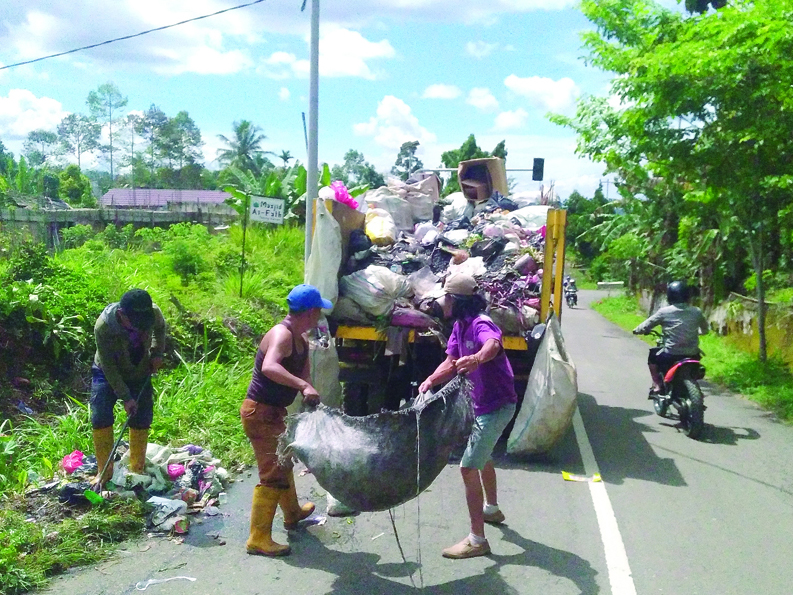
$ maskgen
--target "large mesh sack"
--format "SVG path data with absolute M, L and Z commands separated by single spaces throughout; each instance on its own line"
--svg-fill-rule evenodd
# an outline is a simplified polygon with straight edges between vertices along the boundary
M 551 316 L 548 323 L 529 377 L 524 399 L 507 442 L 507 452 L 511 454 L 527 455 L 547 452 L 566 432 L 571 422 L 576 405 L 577 393 L 577 378 L 575 366 L 566 350 L 557 316 Z
M 305 464 L 315 477 L 319 485 L 348 507 L 360 511 L 378 511 L 390 509 L 414 498 L 431 484 L 444 468 L 453 450 L 465 443 L 470 433 L 474 418 L 471 400 L 471 384 L 458 376 L 436 394 L 420 400 L 409 408 L 361 417 L 352 417 L 321 405 L 316 410 L 287 417 L 287 431 L 280 437 L 278 452 L 281 458 L 293 456 Z

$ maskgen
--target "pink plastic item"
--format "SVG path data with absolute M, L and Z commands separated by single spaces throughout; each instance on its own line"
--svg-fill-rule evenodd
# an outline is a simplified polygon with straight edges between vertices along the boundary
M 76 450 L 68 455 L 64 456 L 61 462 L 61 467 L 69 474 L 73 473 L 75 469 L 79 468 L 82 464 L 84 456 L 84 453 L 78 450 Z
M 359 205 L 355 199 L 351 197 L 344 183 L 340 181 L 335 181 L 330 183 L 335 195 L 335 200 L 339 202 L 347 205 L 353 209 L 357 209 Z
M 185 474 L 185 466 L 182 464 L 168 464 L 167 470 L 170 480 L 173 481 Z

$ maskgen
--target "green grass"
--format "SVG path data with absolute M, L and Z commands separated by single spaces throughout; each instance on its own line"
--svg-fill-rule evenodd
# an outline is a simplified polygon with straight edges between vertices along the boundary
M 62 366 L 29 365 L 24 371 L 37 387 L 37 395 L 61 415 L 44 413 L 2 421 L 0 428 L 0 581 L 0 593 L 22 593 L 42 586 L 48 577 L 67 568 L 104 559 L 114 542 L 141 532 L 143 506 L 132 504 L 110 504 L 78 519 L 58 523 L 42 520 L 27 522 L 22 493 L 34 483 L 54 477 L 62 457 L 74 450 L 93 453 L 87 396 L 70 387 L 82 384 L 55 379 L 55 373 L 71 367 L 84 382 L 93 353 L 92 325 L 104 306 L 133 286 L 146 288 L 164 311 L 175 356 L 169 367 L 154 378 L 155 412 L 149 441 L 170 445 L 197 444 L 208 448 L 229 468 L 253 461 L 253 454 L 239 421 L 239 407 L 248 386 L 257 339 L 285 313 L 287 292 L 302 281 L 304 236 L 302 228 L 250 226 L 246 239 L 246 274 L 240 299 L 238 270 L 242 236 L 238 226 L 232 227 L 227 235 L 209 236 L 202 230 L 185 226 L 154 232 L 153 239 L 127 248 L 111 248 L 100 236 L 77 248 L 64 250 L 53 258 L 63 272 L 42 281 L 54 287 L 39 292 L 50 312 L 59 316 L 80 312 L 84 338 L 78 348 L 64 350 L 74 358 Z M 0 287 L 0 326 L 16 307 L 12 302 L 20 292 L 28 304 L 29 284 L 19 280 L 14 291 Z M 9 266 L 8 253 L 2 251 L 4 237 L 0 233 L 0 276 Z M 125 416 L 118 408 L 115 430 L 116 436 Z M 12 393 L 0 384 L 0 400 Z M 21 326 L 19 336 L 32 336 Z M 175 242 L 179 249 L 169 249 L 168 242 Z M 17 313 L 15 319 L 24 323 L 25 317 Z
M 45 585 L 49 577 L 75 566 L 96 562 L 106 558 L 113 549 L 113 545 L 142 530 L 145 524 L 142 519 L 143 505 L 136 501 L 122 502 L 107 502 L 80 515 L 56 523 L 45 521 L 27 522 L 27 514 L 7 507 L 0 511 L 0 533 L 3 537 L 0 543 L 0 593 L 7 595 L 17 595 Z
M 788 367 L 781 359 L 773 357 L 765 362 L 759 361 L 755 355 L 746 352 L 731 344 L 723 337 L 712 334 L 700 338 L 700 346 L 705 354 L 703 361 L 707 369 L 707 380 L 721 385 L 754 401 L 774 413 L 782 420 L 793 421 L 793 375 Z M 594 304 L 593 308 L 609 320 L 626 330 L 631 330 L 644 320 L 635 297 L 623 295 L 605 298 Z M 655 345 L 655 339 L 643 335 L 641 338 L 651 345 Z

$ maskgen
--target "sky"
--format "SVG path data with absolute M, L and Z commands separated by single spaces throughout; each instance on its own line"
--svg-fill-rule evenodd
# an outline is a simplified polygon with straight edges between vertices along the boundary
M 440 153 L 459 147 L 472 132 L 483 149 L 491 150 L 502 140 L 506 140 L 508 168 L 532 168 L 533 157 L 545 158 L 545 188 L 552 184 L 563 199 L 574 189 L 590 197 L 603 177 L 603 166 L 575 155 L 575 133 L 548 121 L 547 112 L 573 115 L 578 96 L 609 94 L 609 76 L 584 64 L 580 32 L 592 26 L 569 0 L 322 0 L 320 13 L 319 162 L 342 163 L 345 151 L 356 148 L 381 172 L 389 171 L 403 142 L 419 140 L 418 156 L 428 168 L 441 166 Z M 87 93 L 112 80 L 129 100 L 126 111 L 142 111 L 154 104 L 171 116 L 185 109 L 203 132 L 205 164 L 216 170 L 220 134 L 231 136 L 233 122 L 246 119 L 261 127 L 267 138 L 263 148 L 277 153 L 286 150 L 305 163 L 306 151 L 302 113 L 308 117 L 310 0 L 303 13 L 300 0 L 267 0 L 255 5 L 152 34 L 0 72 L 0 140 L 18 156 L 27 133 L 40 128 L 53 130 L 67 113 L 87 113 Z M 166 25 L 240 4 L 245 0 L 74 0 L 70 2 L 46 0 L 0 0 L 0 65 L 6 65 Z M 529 173 L 509 173 L 517 181 L 516 191 L 539 189 Z

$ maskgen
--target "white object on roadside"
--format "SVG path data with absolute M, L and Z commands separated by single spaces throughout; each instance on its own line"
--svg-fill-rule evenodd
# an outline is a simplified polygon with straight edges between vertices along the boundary
M 577 378 L 576 369 L 565 347 L 560 325 L 556 316 L 552 314 L 538 349 L 537 355 L 530 373 L 524 399 L 507 442 L 507 452 L 511 454 L 534 454 L 546 452 L 559 440 L 563 437 L 571 423 L 577 400 Z
M 140 591 L 144 591 L 151 585 L 163 583 L 175 580 L 186 580 L 194 582 L 198 579 L 194 578 L 195 577 L 180 576 L 163 579 L 150 579 L 144 582 L 142 581 L 138 582 L 135 586 L 136 590 Z

